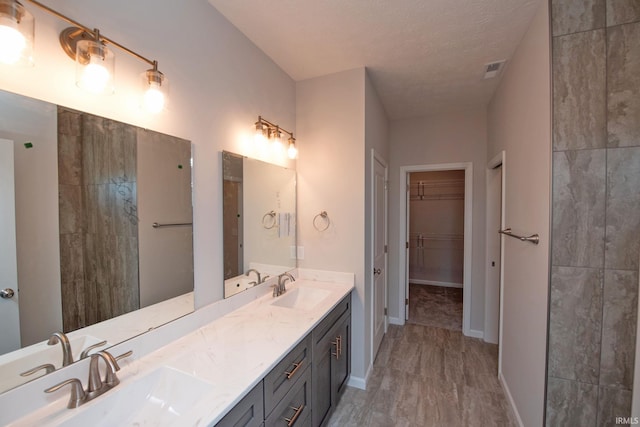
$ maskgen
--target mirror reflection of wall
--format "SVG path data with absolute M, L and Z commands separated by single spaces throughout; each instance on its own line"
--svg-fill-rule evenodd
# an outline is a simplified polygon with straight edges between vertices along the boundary
M 295 249 L 296 245 L 296 174 L 293 170 L 231 153 L 223 152 L 223 202 L 225 297 L 228 297 L 260 283 L 266 279 L 282 273 L 296 267 Z
M 15 235 L 15 243 L 2 246 L 0 264 L 3 287 L 15 289 L 14 297 L 0 300 L 0 321 L 2 336 L 0 343 L 0 392 L 43 375 L 45 370 L 24 378 L 19 373 L 42 363 L 52 363 L 57 369 L 62 365 L 60 348 L 46 345 L 46 340 L 56 331 L 69 332 L 75 360 L 87 346 L 105 340 L 112 345 L 193 311 L 193 278 L 191 145 L 189 141 L 143 129 L 0 90 L 0 138 L 5 155 L 0 163 L 0 177 L 11 173 L 12 185 L 3 179 L 0 190 L 2 223 L 0 237 Z M 128 320 L 126 329 L 116 322 L 123 312 Z M 12 205 L 5 197 L 14 198 L 11 213 L 7 207 Z M 14 218 L 15 222 L 5 221 L 5 217 Z

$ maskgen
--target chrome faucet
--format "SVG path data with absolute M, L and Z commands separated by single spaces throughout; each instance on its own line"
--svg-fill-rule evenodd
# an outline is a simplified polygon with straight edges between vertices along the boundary
M 286 272 L 278 276 L 278 281 L 277 285 L 273 285 L 274 287 L 273 296 L 276 297 L 286 293 L 287 289 L 286 288 L 286 281 L 288 280 L 294 283 L 295 279 L 289 272 Z
M 73 363 L 73 357 L 70 343 L 66 335 L 62 332 L 54 332 L 48 340 L 47 344 L 51 346 L 60 343 L 62 347 L 63 355 L 63 359 L 62 366 L 67 366 Z
M 99 352 L 90 356 L 89 375 L 87 390 L 83 389 L 82 382 L 76 378 L 69 379 L 44 390 L 48 394 L 56 391 L 67 385 L 71 386 L 70 398 L 67 406 L 69 409 L 76 408 L 108 391 L 118 385 L 120 381 L 115 373 L 121 369 L 116 361 L 129 356 L 134 352 L 130 351 L 119 356 L 115 357 L 105 349 Z M 106 372 L 104 381 L 100 375 L 99 364 L 100 359 L 104 360 L 106 364 Z
M 253 283 L 255 287 L 258 284 L 262 283 L 261 276 L 261 275 L 258 270 L 251 268 L 253 269 L 246 270 L 248 271 L 244 274 L 247 276 L 250 276 L 251 271 L 252 272 L 256 273 L 257 277 L 257 282 L 250 282 Z

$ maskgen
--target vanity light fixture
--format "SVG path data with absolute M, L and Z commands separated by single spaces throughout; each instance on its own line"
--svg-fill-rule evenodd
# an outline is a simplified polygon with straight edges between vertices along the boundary
M 297 149 L 295 143 L 296 139 L 294 137 L 293 133 L 288 131 L 273 123 L 259 116 L 255 126 L 256 131 L 255 136 L 257 143 L 268 139 L 274 142 L 274 149 L 277 151 L 282 151 L 283 147 L 283 133 L 288 135 L 288 148 L 287 153 L 289 158 L 293 159 L 297 158 Z
M 19 64 L 25 65 L 34 63 L 33 62 L 34 18 L 24 7 L 21 3 L 16 0 L 0 0 L 0 62 L 8 65 Z
M 168 81 L 158 69 L 157 61 L 149 59 L 122 45 L 102 35 L 98 29 L 91 29 L 35 0 L 25 0 L 58 18 L 74 25 L 61 32 L 59 38 L 62 48 L 76 63 L 76 85 L 92 93 L 114 93 L 115 54 L 108 46 L 114 46 L 148 64 L 152 67 L 142 74 L 143 84 L 143 93 L 141 105 L 148 112 L 157 113 L 165 109 L 168 92 Z M 28 62 L 32 62 L 33 32 L 34 21 L 31 15 L 18 0 L 0 0 L 0 62 L 7 63 Z

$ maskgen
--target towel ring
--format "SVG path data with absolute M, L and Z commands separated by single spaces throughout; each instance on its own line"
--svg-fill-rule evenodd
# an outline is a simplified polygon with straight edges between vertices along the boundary
M 322 232 L 328 229 L 331 223 L 327 213 L 326 211 L 322 211 L 314 217 L 313 221 L 313 225 L 316 230 L 320 232 Z M 318 218 L 322 218 L 324 221 L 324 227 L 318 225 Z
M 272 211 L 268 212 L 263 216 L 262 220 L 262 224 L 265 229 L 273 229 L 276 224 L 276 212 L 272 210 Z

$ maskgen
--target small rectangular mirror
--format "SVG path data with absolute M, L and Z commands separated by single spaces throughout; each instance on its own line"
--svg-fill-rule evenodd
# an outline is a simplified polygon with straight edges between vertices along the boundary
M 261 283 L 269 278 L 290 270 L 296 267 L 296 174 L 294 170 L 224 151 L 222 155 L 223 173 L 224 293 L 225 299 Z

